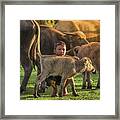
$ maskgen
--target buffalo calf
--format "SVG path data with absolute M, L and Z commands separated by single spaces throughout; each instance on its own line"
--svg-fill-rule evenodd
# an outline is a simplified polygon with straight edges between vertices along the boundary
M 34 93 L 34 97 L 38 97 L 38 89 L 40 88 L 41 84 L 44 80 L 50 76 L 61 76 L 61 80 L 60 87 L 59 96 L 62 97 L 63 95 L 63 93 L 64 83 L 66 79 L 72 77 L 76 74 L 80 72 L 89 71 L 95 70 L 94 69 L 94 68 L 90 59 L 86 57 L 85 57 L 81 59 L 77 59 L 73 57 L 69 56 L 62 57 L 60 56 L 47 56 L 49 57 L 43 55 L 43 57 L 42 55 L 40 59 L 41 69 L 41 74 L 38 75 L 38 78 L 35 86 Z

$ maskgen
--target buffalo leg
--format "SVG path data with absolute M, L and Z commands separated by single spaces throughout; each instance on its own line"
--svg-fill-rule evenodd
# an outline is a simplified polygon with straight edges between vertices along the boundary
M 22 92 L 26 90 L 26 88 L 27 84 L 29 79 L 32 72 L 33 66 L 32 68 L 31 62 L 30 64 L 22 65 L 24 70 L 24 78 L 21 85 L 20 89 L 20 93 L 24 93 Z
M 91 89 L 92 87 L 91 81 L 90 78 L 90 72 L 87 72 L 87 80 L 86 80 L 88 84 L 87 87 L 87 89 Z
M 82 89 L 86 89 L 86 84 L 87 72 L 83 72 L 83 78 Z
M 100 88 L 100 72 L 99 75 L 97 86 L 96 88 Z

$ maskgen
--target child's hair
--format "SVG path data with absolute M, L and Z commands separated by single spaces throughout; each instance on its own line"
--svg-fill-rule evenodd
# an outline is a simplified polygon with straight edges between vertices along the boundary
M 65 42 L 61 41 L 60 41 L 56 43 L 54 47 L 55 50 L 57 46 L 61 45 L 66 47 L 66 46 Z

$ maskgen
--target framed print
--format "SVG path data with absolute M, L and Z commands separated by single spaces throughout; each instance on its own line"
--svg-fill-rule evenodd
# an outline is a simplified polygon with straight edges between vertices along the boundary
M 1 45 L 1 97 L 1 111 L 0 115 L 2 119 L 119 119 L 119 11 L 120 6 L 118 0 L 104 1 L 74 1 L 71 0 L 67 1 L 3 1 L 1 3 Z

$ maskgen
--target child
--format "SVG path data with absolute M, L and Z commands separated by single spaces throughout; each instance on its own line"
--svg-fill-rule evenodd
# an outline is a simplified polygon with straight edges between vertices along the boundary
M 54 48 L 54 53 L 58 56 L 64 56 L 66 53 L 66 45 L 63 41 L 59 41 L 58 44 L 57 42 Z M 57 76 L 55 77 L 57 81 L 55 82 L 54 80 L 51 85 L 52 87 L 52 95 L 50 96 L 58 96 L 56 95 L 57 93 L 57 85 L 60 85 L 61 79 L 61 77 L 59 76 Z M 63 95 L 66 95 L 67 93 L 67 88 L 65 88 L 64 91 Z M 58 84 L 56 84 L 57 82 L 58 80 Z
M 52 95 L 50 96 L 54 96 L 52 97 L 57 96 L 57 85 L 60 85 L 61 80 L 61 76 L 50 76 L 48 80 L 47 79 L 47 84 L 49 80 L 49 85 L 53 86 L 52 87 Z M 57 42 L 54 48 L 54 53 L 58 56 L 65 56 L 66 52 L 66 45 L 63 41 L 59 41 L 58 44 Z M 65 83 L 64 88 L 63 94 L 64 96 L 68 94 L 67 89 L 67 85 L 70 84 L 72 88 L 73 95 L 76 96 L 77 96 L 77 94 L 73 86 L 76 85 L 74 83 L 74 79 L 72 78 L 68 78 L 70 79 L 67 79 Z

